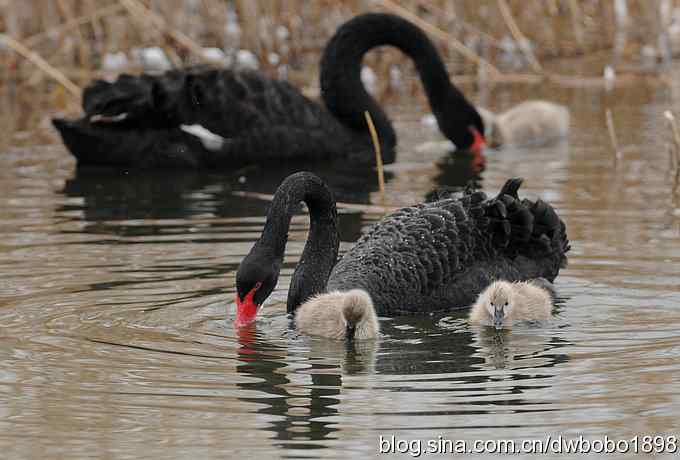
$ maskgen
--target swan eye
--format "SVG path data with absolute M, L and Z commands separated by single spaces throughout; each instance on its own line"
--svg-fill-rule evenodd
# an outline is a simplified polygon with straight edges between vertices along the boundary
M 504 306 L 508 307 L 507 306 L 510 304 L 506 301 L 504 305 Z
M 493 302 L 490 303 L 491 307 L 495 308 L 495 306 Z
M 262 282 L 260 281 L 259 281 L 255 284 L 254 289 L 257 290 L 262 286 Z

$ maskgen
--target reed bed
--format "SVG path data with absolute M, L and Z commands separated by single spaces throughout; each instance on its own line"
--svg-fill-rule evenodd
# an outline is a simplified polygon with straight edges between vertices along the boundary
M 205 48 L 222 49 L 225 58 L 218 65 L 236 62 L 240 51 L 247 50 L 255 56 L 259 71 L 290 80 L 311 95 L 317 94 L 318 62 L 322 47 L 338 25 L 357 14 L 368 11 L 387 11 L 402 15 L 418 23 L 436 40 L 455 81 L 503 81 L 539 83 L 547 78 L 564 85 L 603 85 L 601 68 L 589 75 L 566 75 L 550 70 L 557 59 L 603 53 L 619 74 L 662 71 L 674 52 L 680 51 L 680 0 L 455 0 L 310 0 L 228 0 L 0 0 L 0 148 L 29 136 L 54 136 L 49 129 L 49 117 L 59 113 L 78 113 L 80 90 L 93 78 L 112 78 L 120 72 L 144 72 L 146 63 L 134 58 L 141 50 L 158 46 L 173 68 L 212 61 Z M 377 75 L 377 94 L 385 99 L 399 90 L 421 95 L 411 64 L 395 50 L 383 49 L 372 53 L 365 61 Z M 398 88 L 391 74 L 398 68 L 405 83 Z M 639 66 L 642 55 L 651 66 Z

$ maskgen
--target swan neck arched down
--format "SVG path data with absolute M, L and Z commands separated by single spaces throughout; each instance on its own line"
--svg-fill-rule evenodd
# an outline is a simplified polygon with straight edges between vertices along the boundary
M 369 110 L 383 143 L 392 142 L 391 146 L 396 145 L 396 135 L 389 119 L 372 96 L 368 94 L 361 81 L 361 62 L 364 54 L 373 48 L 385 45 L 394 46 L 409 56 L 414 62 L 441 130 L 448 137 L 453 136 L 449 128 L 454 122 L 466 129 L 476 111 L 459 90 L 451 83 L 445 66 L 435 46 L 421 29 L 403 18 L 387 14 L 366 14 L 353 19 L 342 25 L 328 43 L 321 61 L 321 82 L 322 96 L 327 107 L 345 125 L 356 131 L 366 131 L 365 110 Z
M 313 295 L 324 291 L 331 271 L 337 259 L 339 240 L 337 225 L 337 213 L 335 201 L 331 192 L 321 179 L 312 174 L 303 172 L 294 174 L 285 180 L 278 189 L 273 200 L 267 216 L 267 221 L 260 240 L 256 243 L 262 251 L 270 251 L 278 261 L 279 266 L 283 259 L 288 238 L 288 233 L 292 216 L 298 211 L 301 201 L 307 205 L 310 217 L 310 226 L 307 241 L 292 277 L 289 292 L 287 310 L 291 313 L 303 302 Z

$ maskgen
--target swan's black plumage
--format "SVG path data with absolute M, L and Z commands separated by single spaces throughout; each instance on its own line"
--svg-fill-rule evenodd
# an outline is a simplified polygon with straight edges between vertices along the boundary
M 495 198 L 489 199 L 483 192 L 467 190 L 447 198 L 402 209 L 385 218 L 369 230 L 333 269 L 327 284 L 327 290 L 346 290 L 352 288 L 362 288 L 369 292 L 379 312 L 388 315 L 443 311 L 466 307 L 472 304 L 479 293 L 493 280 L 502 279 L 517 281 L 542 277 L 552 281 L 566 262 L 566 253 L 569 247 L 564 225 L 551 206 L 542 201 L 520 200 L 517 194 L 521 179 L 510 179 Z
M 569 245 L 564 224 L 550 205 L 542 201 L 520 200 L 517 194 L 522 179 L 510 179 L 496 197 L 489 198 L 481 191 L 464 190 L 439 200 L 400 209 L 377 223 L 335 264 L 336 253 L 327 249 L 314 248 L 318 244 L 309 239 L 303 255 L 303 267 L 313 262 L 318 266 L 333 267 L 325 281 L 319 279 L 326 271 L 295 269 L 289 294 L 288 311 L 292 312 L 312 295 L 327 291 L 361 288 L 369 292 L 378 313 L 389 315 L 426 313 L 464 308 L 472 304 L 479 293 L 493 280 L 502 279 L 513 281 L 544 278 L 552 282 L 566 264 Z M 262 275 L 255 273 L 263 269 L 278 272 L 286 239 L 287 224 L 270 224 L 270 219 L 287 222 L 290 218 L 288 211 L 277 209 L 277 202 L 286 203 L 287 209 L 303 196 L 299 193 L 291 194 L 292 184 L 314 184 L 315 190 L 324 192 L 313 199 L 308 193 L 304 199 L 316 209 L 328 209 L 332 195 L 323 187 L 319 188 L 320 180 L 310 173 L 299 173 L 289 177 L 277 192 L 263 234 L 239 268 L 237 283 L 240 299 Z M 322 230 L 317 212 L 313 211 L 310 235 L 317 235 Z M 267 241 L 279 244 L 276 251 L 263 251 L 263 239 Z M 325 229 L 328 234 L 337 235 L 335 220 Z M 309 185 L 297 185 L 301 189 L 309 190 Z
M 258 73 L 223 69 L 194 69 L 170 71 L 160 76 L 145 75 L 138 77 L 123 75 L 113 83 L 98 81 L 86 89 L 83 96 L 84 118 L 74 121 L 56 119 L 53 123 L 60 132 L 65 144 L 78 160 L 79 165 L 120 166 L 148 168 L 159 167 L 189 167 L 196 168 L 235 167 L 260 161 L 296 159 L 319 160 L 343 157 L 353 140 L 338 122 L 321 106 L 308 99 L 288 82 L 270 79 Z M 181 125 L 200 125 L 225 139 L 223 147 L 217 150 L 206 149 L 197 137 L 182 130 Z M 93 117 L 118 115 L 123 113 L 128 114 L 124 120 L 110 123 L 92 122 Z
M 95 81 L 83 94 L 84 117 L 74 121 L 59 119 L 53 121 L 67 146 L 81 165 L 106 165 L 132 167 L 235 167 L 243 164 L 274 160 L 339 160 L 370 164 L 375 161 L 364 115 L 367 109 L 371 114 L 382 144 L 385 163 L 393 162 L 396 137 L 390 121 L 377 103 L 366 91 L 360 79 L 361 61 L 365 53 L 376 46 L 391 45 L 398 47 L 414 60 L 442 132 L 460 148 L 465 149 L 473 143 L 470 126 L 483 133 L 483 124 L 476 110 L 450 82 L 444 65 L 434 46 L 420 29 L 400 17 L 386 14 L 366 14 L 356 17 L 341 26 L 325 48 L 321 63 L 321 88 L 325 107 L 307 98 L 287 82 L 272 79 L 255 72 L 200 68 L 170 71 L 161 75 L 121 76 L 113 83 Z M 225 139 L 220 148 L 206 148 L 197 137 L 182 130 L 181 125 L 200 125 Z

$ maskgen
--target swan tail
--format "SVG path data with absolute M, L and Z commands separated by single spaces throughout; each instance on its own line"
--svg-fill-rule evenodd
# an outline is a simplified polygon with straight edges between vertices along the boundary
M 137 125 L 150 126 L 176 126 L 182 124 L 200 123 L 201 114 L 210 110 L 211 104 L 223 97 L 219 92 L 221 75 L 218 71 L 197 67 L 179 71 L 172 70 L 159 75 L 144 74 L 137 76 L 122 74 L 113 82 L 97 80 L 84 89 L 82 105 L 86 115 L 92 123 L 115 123 L 123 121 L 134 121 Z M 192 108 L 197 108 L 196 113 L 192 113 Z
M 512 257 L 520 255 L 536 261 L 540 260 L 542 264 L 546 264 L 546 276 L 552 279 L 560 269 L 567 265 L 567 253 L 570 247 L 566 232 L 566 227 L 552 206 L 540 199 L 534 201 L 527 199 L 519 199 L 518 191 L 522 183 L 522 179 L 514 178 L 507 181 L 495 198 L 486 202 L 484 214 L 490 227 L 493 245 Z
M 534 202 L 526 199 L 522 202 L 530 211 L 534 217 L 534 226 L 528 247 L 535 251 L 539 251 L 539 254 L 546 254 L 552 256 L 556 263 L 555 270 L 566 267 L 568 261 L 567 254 L 570 249 L 570 243 L 567 236 L 565 223 L 561 220 L 552 206 L 545 202 L 539 199 Z
M 139 119 L 151 113 L 154 108 L 153 91 L 155 78 L 150 76 L 136 76 L 121 74 L 115 82 L 109 82 L 102 80 L 96 80 L 83 91 L 82 107 L 87 117 L 94 123 L 111 123 Z
M 519 199 L 518 195 L 518 191 L 520 187 L 523 182 L 523 178 L 512 178 L 507 180 L 500 191 L 498 195 L 499 198 L 504 195 L 508 195 L 515 199 Z
M 522 183 L 522 178 L 513 178 L 506 182 L 496 197 L 483 203 L 484 217 L 478 220 L 483 225 L 490 225 L 493 247 L 507 248 L 528 242 L 531 238 L 534 227 L 534 217 L 530 210 L 520 200 L 517 192 Z

